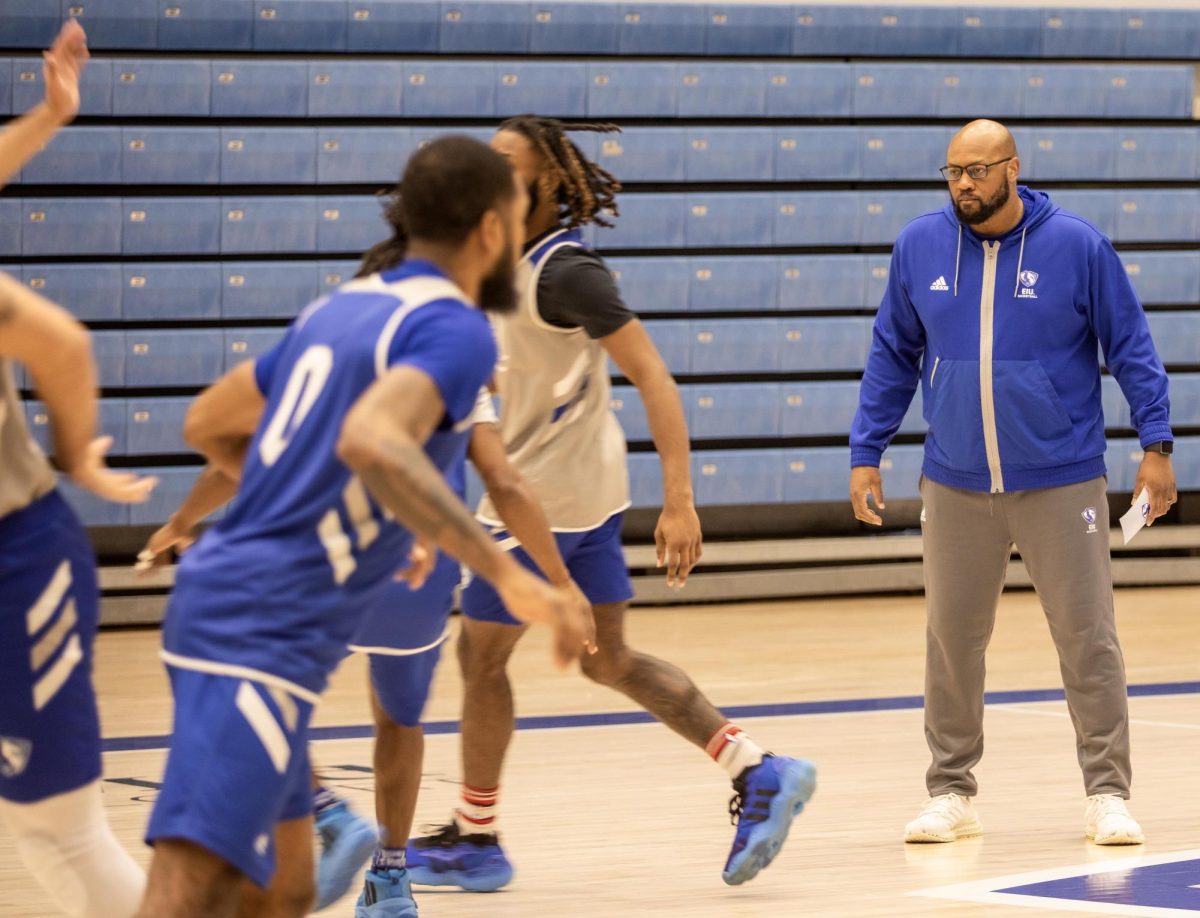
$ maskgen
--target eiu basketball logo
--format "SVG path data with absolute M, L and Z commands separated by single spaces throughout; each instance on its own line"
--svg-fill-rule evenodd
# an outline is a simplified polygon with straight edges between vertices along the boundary
M 1018 298 L 1028 298 L 1037 299 L 1037 294 L 1034 288 L 1039 278 L 1039 274 L 1035 271 L 1029 270 L 1023 270 L 1019 276 L 1020 289 L 1018 294 Z

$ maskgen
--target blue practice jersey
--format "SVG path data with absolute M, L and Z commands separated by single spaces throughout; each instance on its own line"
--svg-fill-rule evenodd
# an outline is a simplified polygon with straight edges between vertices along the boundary
M 365 390 L 390 367 L 409 364 L 431 376 L 445 401 L 446 415 L 424 448 L 435 466 L 458 477 L 477 394 L 494 370 L 497 347 L 488 321 L 432 263 L 411 261 L 392 271 L 351 282 L 304 310 L 279 345 L 256 362 L 255 375 L 268 403 L 248 452 L 238 496 L 224 519 L 184 556 L 164 628 L 164 656 L 170 664 L 213 672 L 247 672 L 271 677 L 309 693 L 320 693 L 372 597 L 404 563 L 412 538 L 371 499 L 363 484 L 335 455 L 344 417 Z

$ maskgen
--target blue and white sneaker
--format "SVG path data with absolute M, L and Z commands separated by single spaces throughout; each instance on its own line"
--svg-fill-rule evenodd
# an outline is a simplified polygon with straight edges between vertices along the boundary
M 414 884 L 436 886 L 456 886 L 471 892 L 490 892 L 500 889 L 512 880 L 514 869 L 499 845 L 496 833 L 462 835 L 454 821 L 429 836 L 410 839 L 406 852 L 409 876 Z
M 347 893 L 356 878 L 375 850 L 378 840 L 374 826 L 351 811 L 346 802 L 340 800 L 317 815 L 315 823 L 321 842 L 321 852 L 317 865 L 317 911 L 331 905 Z
M 759 765 L 746 769 L 733 783 L 735 793 L 730 802 L 731 819 L 737 826 L 733 845 L 722 875 L 724 882 L 729 885 L 739 885 L 750 880 L 771 863 L 782 847 L 795 816 L 799 814 L 816 789 L 816 769 L 809 761 L 766 754 Z
M 412 894 L 409 876 L 406 870 L 391 869 L 384 872 L 369 870 L 365 873 L 363 890 L 356 904 L 355 911 L 355 918 L 417 918 L 418 910 Z

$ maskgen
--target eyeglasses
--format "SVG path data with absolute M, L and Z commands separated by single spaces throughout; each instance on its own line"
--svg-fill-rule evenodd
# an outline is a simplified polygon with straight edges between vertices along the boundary
M 947 182 L 954 182 L 959 180 L 964 172 L 973 180 L 979 181 L 987 178 L 989 167 L 1006 162 L 1015 158 L 1014 155 L 991 163 L 977 163 L 966 166 L 945 165 L 938 170 Z

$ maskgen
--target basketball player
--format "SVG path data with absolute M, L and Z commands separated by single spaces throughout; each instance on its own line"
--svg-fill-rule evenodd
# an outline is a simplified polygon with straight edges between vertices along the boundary
M 584 615 L 568 594 L 545 586 L 497 550 L 441 477 L 459 449 L 478 391 L 493 372 L 496 345 L 482 311 L 510 308 L 516 233 L 529 202 L 505 160 L 469 137 L 445 137 L 413 155 L 403 175 L 402 211 L 412 241 L 403 265 L 350 283 L 305 309 L 281 343 L 257 360 L 237 367 L 196 399 L 185 422 L 185 437 L 223 476 L 240 481 L 239 496 L 222 522 L 204 535 L 182 560 L 164 627 L 164 649 L 175 699 L 175 726 L 164 781 L 146 836 L 155 849 L 141 917 L 303 916 L 312 899 L 311 792 L 306 737 L 312 710 L 373 596 L 387 584 L 413 533 L 436 543 L 495 583 L 525 619 L 553 625 L 556 657 L 564 666 L 582 649 Z
M 59 494 L 53 469 L 29 437 L 9 361 L 23 363 L 51 419 L 56 464 L 75 484 L 107 500 L 124 503 L 144 502 L 156 482 L 106 468 L 104 455 L 112 439 L 95 439 L 97 374 L 88 333 L 74 318 L 7 275 L 0 274 L 0 817 L 8 824 L 23 862 L 45 891 L 47 910 L 88 918 L 127 918 L 135 912 L 145 884 L 144 873 L 116 841 L 103 814 L 99 781 L 101 769 L 99 720 L 91 682 L 93 644 L 97 628 L 98 598 L 95 558 L 80 521 Z M 80 74 L 88 58 L 85 35 L 76 22 L 69 21 L 44 57 L 45 100 L 0 133 L 0 185 L 6 183 L 78 111 Z
M 688 676 L 673 665 L 627 647 L 624 640 L 624 615 L 632 592 L 620 542 L 622 515 L 630 503 L 623 434 L 610 408 L 609 357 L 639 389 L 662 463 L 665 503 L 655 533 L 659 564 L 666 564 L 667 584 L 682 587 L 701 553 L 701 534 L 690 483 L 688 435 L 677 387 L 641 323 L 624 304 L 603 261 L 584 246 L 578 228 L 587 223 L 607 224 L 602 212 L 616 213 L 617 180 L 582 154 L 555 119 L 523 116 L 503 122 L 491 145 L 511 160 L 532 201 L 525 225 L 525 253 L 518 270 L 520 304 L 514 312 L 494 319 L 501 355 L 496 381 L 501 402 L 500 433 L 511 461 L 533 489 L 549 519 L 571 576 L 592 603 L 599 651 L 582 659 L 582 669 L 591 680 L 622 692 L 709 755 L 733 780 L 737 832 L 722 878 L 731 885 L 747 882 L 772 861 L 785 839 L 793 819 L 813 792 L 816 772 L 806 761 L 770 756 L 708 702 Z M 476 578 L 463 594 L 465 621 L 458 649 L 466 688 L 462 718 L 463 788 L 454 821 L 433 835 L 409 842 L 408 867 L 414 882 L 484 891 L 505 886 L 514 872 L 497 839 L 497 806 L 500 773 L 514 727 L 513 697 L 505 666 L 524 629 L 495 590 Z M 534 570 L 533 560 L 504 525 L 493 502 L 485 497 L 476 515 L 521 564 Z M 574 125 L 571 130 L 613 131 L 612 125 Z

